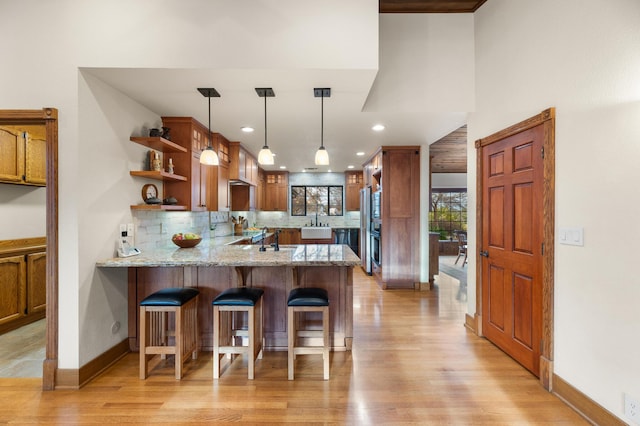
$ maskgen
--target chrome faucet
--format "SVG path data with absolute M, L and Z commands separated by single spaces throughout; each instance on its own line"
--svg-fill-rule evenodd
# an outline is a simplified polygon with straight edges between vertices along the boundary
M 259 250 L 260 251 L 266 251 L 266 249 L 264 245 L 265 236 L 268 229 L 266 226 L 264 228 L 263 226 L 262 233 L 261 246 Z

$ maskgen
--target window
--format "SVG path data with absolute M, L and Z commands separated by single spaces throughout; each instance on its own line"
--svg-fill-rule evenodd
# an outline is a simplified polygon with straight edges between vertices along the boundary
M 343 186 L 291 186 L 291 216 L 305 216 L 308 214 L 314 214 L 330 216 L 343 216 Z
M 452 189 L 432 189 L 431 206 L 429 214 L 429 230 L 432 232 L 440 232 L 440 240 L 451 240 L 455 239 L 455 231 L 467 231 L 467 193 L 466 189 L 460 189 L 456 190 Z

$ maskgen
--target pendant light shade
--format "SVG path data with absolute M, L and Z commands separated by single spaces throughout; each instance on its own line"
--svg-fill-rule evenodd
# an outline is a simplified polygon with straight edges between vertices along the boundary
M 260 151 L 258 155 L 258 163 L 262 165 L 273 165 L 274 163 L 273 154 L 268 146 L 267 139 L 267 97 L 275 97 L 275 93 L 273 92 L 272 88 L 257 88 L 255 89 L 259 97 L 264 97 L 264 107 L 265 125 L 264 136 L 265 140 L 264 145 Z
M 202 152 L 199 160 L 201 164 L 216 166 L 219 165 L 219 159 L 217 154 L 213 148 L 212 144 L 211 127 L 211 97 L 220 97 L 220 94 L 213 88 L 198 88 L 198 91 L 204 96 L 208 98 L 208 116 L 209 120 L 208 129 L 208 145 Z
M 330 164 L 329 160 L 329 156 L 327 150 L 322 146 L 316 151 L 315 158 L 315 164 L 318 165 L 328 165 Z
M 330 165 L 328 152 L 325 148 L 323 142 L 323 115 L 324 117 L 323 109 L 324 97 L 330 97 L 331 92 L 331 88 L 314 88 L 314 97 L 321 97 L 321 145 L 317 151 L 315 155 L 315 165 Z

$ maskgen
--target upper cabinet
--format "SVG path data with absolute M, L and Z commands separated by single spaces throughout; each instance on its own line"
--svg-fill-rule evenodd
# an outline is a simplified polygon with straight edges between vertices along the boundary
M 379 186 L 381 183 L 381 177 L 383 157 L 382 149 L 378 149 L 369 159 L 363 166 L 364 180 L 364 186 L 371 187 L 373 191 L 380 189 Z
M 46 186 L 46 126 L 42 124 L 27 125 L 15 124 L 0 125 L 0 182 L 36 186 Z
M 288 211 L 288 172 L 272 171 L 265 171 L 265 193 L 264 204 L 262 210 L 269 211 Z
M 211 166 L 201 165 L 199 161 L 201 152 L 208 144 L 208 129 L 196 120 L 190 117 L 162 117 L 164 127 L 170 128 L 171 143 L 177 145 L 186 151 L 172 152 L 170 156 L 174 166 L 174 174 L 186 177 L 186 180 L 165 180 L 163 187 L 163 198 L 173 197 L 177 199 L 179 205 L 185 206 L 185 210 L 196 211 L 207 211 L 209 175 Z M 165 154 L 165 164 L 169 160 Z
M 347 171 L 345 174 L 345 211 L 360 211 L 360 191 L 363 187 L 364 181 L 362 171 Z
M 209 177 L 208 196 L 209 200 L 207 204 L 210 211 L 229 211 L 231 206 L 229 181 L 230 171 L 230 151 L 229 141 L 222 135 L 218 133 L 213 133 L 214 138 L 213 147 L 217 150 L 219 161 L 219 166 L 209 166 Z
M 240 181 L 252 185 L 258 185 L 258 163 L 256 158 L 238 142 L 233 141 L 229 143 L 230 171 L 230 180 Z

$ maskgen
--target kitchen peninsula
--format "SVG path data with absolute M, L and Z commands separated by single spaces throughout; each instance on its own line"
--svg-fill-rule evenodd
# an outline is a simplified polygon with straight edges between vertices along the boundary
M 265 251 L 260 251 L 259 245 L 214 245 L 204 241 L 199 246 L 186 249 L 168 246 L 127 258 L 113 258 L 98 262 L 96 266 L 103 268 L 128 267 L 129 340 L 131 350 L 138 351 L 138 306 L 140 301 L 149 294 L 166 287 L 192 287 L 200 289 L 200 299 L 198 309 L 198 324 L 201 340 L 201 349 L 211 351 L 213 346 L 212 307 L 211 302 L 219 293 L 228 288 L 241 286 L 258 287 L 264 289 L 264 314 L 263 327 L 266 350 L 287 350 L 287 296 L 292 289 L 298 287 L 319 287 L 328 290 L 330 302 L 330 339 L 333 350 L 351 350 L 353 334 L 353 267 L 360 264 L 360 260 L 348 245 L 332 244 L 280 246 L 280 251 L 274 251 L 273 247 L 267 247 Z M 320 326 L 320 318 L 311 313 L 306 316 L 307 327 Z

